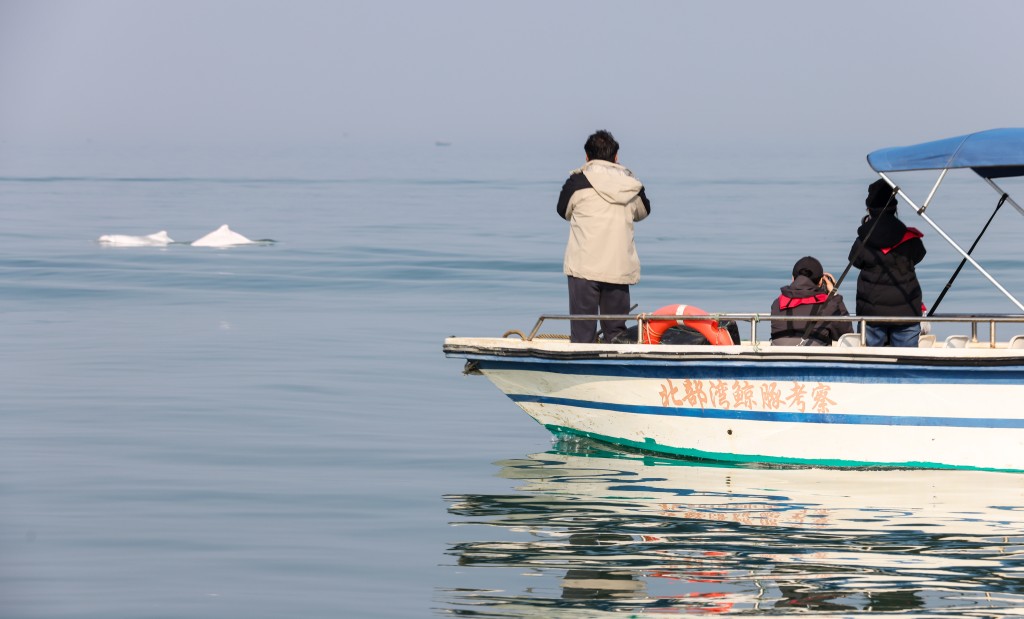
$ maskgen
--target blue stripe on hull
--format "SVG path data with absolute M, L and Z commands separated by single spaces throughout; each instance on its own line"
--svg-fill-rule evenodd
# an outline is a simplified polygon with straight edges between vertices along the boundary
M 483 370 L 515 370 L 570 375 L 587 375 L 605 377 L 672 379 L 786 381 L 790 380 L 861 384 L 955 384 L 1024 385 L 1024 366 L 963 366 L 915 365 L 854 362 L 800 361 L 756 361 L 704 359 L 689 360 L 609 359 L 568 360 L 564 361 L 530 358 L 509 359 L 502 357 L 467 355 L 466 358 L 478 361 Z
M 508 394 L 509 398 L 518 403 L 537 403 L 578 407 L 586 409 L 612 411 L 621 413 L 712 419 L 731 419 L 735 420 L 799 423 L 900 426 L 987 428 L 1024 428 L 1024 419 L 974 418 L 952 417 L 919 417 L 884 415 L 844 414 L 752 411 L 633 405 L 524 394 Z

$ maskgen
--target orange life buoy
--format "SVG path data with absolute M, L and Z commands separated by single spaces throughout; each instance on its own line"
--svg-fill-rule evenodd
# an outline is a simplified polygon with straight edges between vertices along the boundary
M 659 344 L 663 334 L 670 328 L 674 326 L 685 326 L 698 331 L 706 338 L 711 345 L 733 345 L 732 339 L 727 330 L 720 327 L 716 320 L 686 319 L 688 320 L 662 320 L 644 321 L 643 326 L 643 336 L 641 342 L 647 344 Z M 708 313 L 698 307 L 678 304 L 666 306 L 655 311 L 652 315 L 663 316 L 667 315 L 686 316 L 704 316 Z

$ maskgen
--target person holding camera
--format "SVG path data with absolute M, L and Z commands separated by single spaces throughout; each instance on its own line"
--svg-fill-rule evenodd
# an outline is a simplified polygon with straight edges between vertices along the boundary
M 840 294 L 830 295 L 835 285 L 835 278 L 824 270 L 819 260 L 807 255 L 795 263 L 792 272 L 793 278 L 790 284 L 781 287 L 779 296 L 772 302 L 771 315 L 785 318 L 785 320 L 771 320 L 771 339 L 773 345 L 802 345 L 829 346 L 842 335 L 853 332 L 852 323 L 829 320 L 829 317 L 850 315 Z M 814 326 L 807 332 L 808 322 Z M 821 318 L 817 320 L 806 320 L 810 317 Z

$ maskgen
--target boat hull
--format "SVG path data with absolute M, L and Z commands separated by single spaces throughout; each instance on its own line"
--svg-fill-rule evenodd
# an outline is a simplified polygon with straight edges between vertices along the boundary
M 968 468 L 1024 471 L 1024 357 L 1015 352 L 948 351 L 936 354 L 913 350 L 899 357 L 878 349 L 839 354 L 830 351 L 795 354 L 733 347 L 720 353 L 708 353 L 708 347 L 677 347 L 672 355 L 638 345 L 594 350 L 590 356 L 565 344 L 461 346 L 453 341 L 447 354 L 468 359 L 472 370 L 483 374 L 530 416 L 556 434 L 579 435 L 609 443 L 674 456 L 724 461 L 846 467 Z

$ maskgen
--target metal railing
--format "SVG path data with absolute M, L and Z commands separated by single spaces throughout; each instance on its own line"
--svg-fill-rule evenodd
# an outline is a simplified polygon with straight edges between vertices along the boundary
M 528 342 L 542 336 L 540 330 L 545 321 L 602 320 L 620 320 L 637 323 L 638 343 L 641 343 L 644 322 L 653 321 L 704 321 L 748 323 L 750 327 L 750 344 L 758 345 L 757 327 L 759 323 L 777 320 L 800 322 L 815 322 L 815 318 L 803 317 L 783 317 L 757 313 L 721 313 L 694 315 L 666 315 L 642 313 L 619 315 L 573 315 L 545 314 L 540 316 L 529 334 L 524 336 L 520 331 L 510 331 L 505 335 L 516 334 Z M 970 325 L 970 342 L 978 344 L 979 325 L 988 325 L 988 343 L 991 348 L 997 348 L 996 325 L 1007 323 L 1024 324 L 1024 314 L 943 314 L 928 317 L 920 323 L 949 323 Z M 869 317 L 849 316 L 823 316 L 816 319 L 821 322 L 851 322 L 860 326 L 857 330 L 861 337 L 861 344 L 864 344 L 865 324 L 891 323 L 904 324 L 915 322 L 906 316 L 896 317 L 874 316 Z

